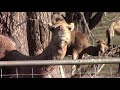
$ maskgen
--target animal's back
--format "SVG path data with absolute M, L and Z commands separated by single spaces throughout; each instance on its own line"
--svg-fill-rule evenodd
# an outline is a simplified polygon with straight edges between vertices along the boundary
M 16 50 L 16 46 L 15 42 L 13 42 L 10 38 L 3 35 L 0 35 L 0 58 L 4 57 L 5 53 L 4 55 L 5 51 L 7 51 Z
M 3 48 L 5 48 L 9 50 L 15 50 L 16 48 L 16 46 L 14 42 L 8 37 L 1 35 L 0 36 L 0 49 Z
M 81 51 L 81 50 L 91 45 L 89 43 L 88 35 L 83 33 L 79 31 L 73 30 L 71 34 L 72 38 L 71 36 L 71 42 L 69 46 L 68 47 L 66 55 L 71 55 L 73 51 L 73 50 L 77 50 L 79 54 Z
M 75 45 L 76 49 L 80 50 L 78 49 L 82 49 L 87 47 L 91 44 L 89 44 L 89 40 L 87 34 L 85 34 L 79 31 L 76 31 L 75 36 L 75 43 L 76 47 Z

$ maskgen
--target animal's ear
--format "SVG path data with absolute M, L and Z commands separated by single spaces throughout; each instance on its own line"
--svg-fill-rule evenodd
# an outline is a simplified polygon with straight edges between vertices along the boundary
M 52 23 L 48 23 L 48 29 L 53 32 L 55 27 L 53 27 Z
M 74 30 L 75 26 L 74 23 L 70 23 L 68 27 L 70 31 L 71 29 L 71 31 Z

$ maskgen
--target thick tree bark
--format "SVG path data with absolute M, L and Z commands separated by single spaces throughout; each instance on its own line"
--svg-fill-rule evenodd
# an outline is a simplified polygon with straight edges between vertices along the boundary
M 20 24 L 20 23 L 24 22 L 26 19 L 26 12 L 1 12 L 0 15 L 0 33 L 7 36 L 11 37 L 16 44 L 18 50 L 22 53 L 26 55 L 29 55 L 28 49 L 27 34 L 26 30 L 27 28 L 26 29 L 27 24 L 26 23 Z M 18 26 L 19 23 L 20 25 Z
M 29 55 L 30 52 L 30 55 L 37 55 L 41 53 L 48 45 L 51 39 L 51 33 L 48 28 L 48 23 L 51 23 L 51 17 L 53 13 L 51 12 L 1 12 L 0 15 L 0 34 L 2 34 L 6 36 L 8 36 L 16 43 L 17 47 L 18 50 L 22 53 L 26 55 Z M 50 74 L 52 78 L 59 78 L 61 77 L 59 67 L 50 73 Z
M 52 22 L 51 21 L 51 12 L 28 12 L 27 15 L 29 19 L 28 24 L 28 30 L 27 28 L 28 32 L 28 36 L 29 48 L 30 55 L 37 55 L 41 53 L 42 53 L 42 52 L 48 45 L 50 41 L 51 37 L 51 33 L 48 29 L 48 23 Z
M 28 29 L 28 35 L 27 33 L 28 37 L 28 43 L 30 55 L 37 55 L 41 53 L 42 53 L 42 52 L 48 45 L 51 39 L 51 34 L 52 34 L 50 30 L 48 28 L 48 23 L 51 23 L 51 18 L 53 13 L 51 12 L 28 12 L 27 15 L 29 20 L 28 21 L 28 27 L 27 31 Z M 42 78 L 49 78 L 50 75 L 50 77 L 55 78 L 61 78 L 59 66 L 57 66 L 57 68 L 51 72 L 49 76 L 46 76 Z
M 28 53 L 28 48 L 27 33 L 27 29 L 26 31 L 27 27 L 26 29 L 27 23 L 24 23 L 19 26 L 16 26 L 19 24 L 25 21 L 26 19 L 26 12 L 17 12 L 15 13 L 11 13 L 11 19 L 10 17 L 11 21 L 11 26 L 10 31 L 11 29 L 11 35 L 13 38 L 13 39 L 15 42 L 17 46 L 19 51 L 26 55 L 28 55 L 29 51 Z

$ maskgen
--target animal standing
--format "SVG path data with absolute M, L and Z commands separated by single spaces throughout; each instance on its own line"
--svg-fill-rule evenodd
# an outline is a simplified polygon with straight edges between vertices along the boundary
M 8 60 L 8 61 L 13 60 L 17 61 L 18 60 L 23 60 L 21 61 L 28 60 L 56 60 L 54 59 L 60 60 L 64 58 L 67 50 L 67 45 L 70 43 L 71 35 L 70 35 L 72 30 L 74 29 L 74 24 L 72 23 L 70 24 L 64 23 L 64 25 L 59 22 L 57 27 L 54 25 L 49 24 L 49 27 L 52 32 L 52 37 L 51 41 L 48 46 L 40 55 L 34 56 L 28 56 L 24 55 L 18 51 L 17 50 L 7 51 L 6 52 L 4 57 L 0 59 L 1 61 Z M 41 66 L 33 67 L 35 66 L 30 67 L 26 67 L 22 66 L 24 67 L 18 66 L 17 68 L 20 75 L 19 76 L 19 78 L 29 78 L 32 76 L 30 75 L 25 75 L 27 76 L 21 75 L 23 74 L 27 74 L 31 73 L 31 69 L 32 67 L 34 68 L 34 72 L 32 73 L 36 74 L 40 74 L 35 76 L 34 77 L 38 78 L 36 77 L 43 78 L 48 77 L 48 74 L 57 68 L 59 67 L 57 66 L 47 65 L 49 66 Z M 3 74 L 11 74 L 16 73 L 16 69 L 13 67 L 4 67 L 3 70 Z M 11 76 L 9 77 L 16 78 L 16 76 L 14 77 L 15 76 Z
M 69 45 L 68 43 L 68 47 L 67 51 L 66 56 L 71 55 L 72 55 L 72 59 L 74 59 L 74 60 L 78 58 L 78 59 L 82 59 L 83 58 L 79 55 L 83 55 L 81 54 L 80 54 L 83 50 L 88 48 L 89 46 L 89 51 L 88 50 L 89 54 L 91 53 L 92 54 L 95 52 L 90 52 L 89 53 L 90 49 L 92 49 L 93 45 L 92 47 L 89 42 L 88 35 L 83 33 L 80 31 L 78 31 L 74 29 L 74 30 L 71 31 L 71 37 Z M 59 21 L 64 27 L 65 24 L 63 23 L 67 23 L 66 22 L 62 16 L 61 15 L 61 18 L 59 14 L 57 18 L 57 15 L 55 15 L 54 19 L 52 21 L 54 22 L 54 26 L 58 27 L 59 25 Z M 73 76 L 74 72 L 76 69 L 75 65 L 73 65 L 72 70 L 72 74 Z M 96 48 L 93 49 L 96 50 L 98 48 L 98 51 L 99 51 L 100 46 L 99 48 L 97 46 Z M 103 42 L 101 45 L 105 46 Z M 101 49 L 104 49 L 105 47 L 104 48 L 102 47 Z M 95 54 L 97 54 L 96 51 Z
M 76 31 L 75 28 L 72 32 L 71 30 L 71 37 L 70 42 L 68 46 L 68 51 L 67 49 L 66 57 L 68 55 L 72 55 L 73 60 L 74 59 L 77 59 L 78 52 L 79 54 L 85 46 L 86 48 L 86 45 L 89 44 L 88 41 L 88 36 L 83 33 L 79 31 Z M 54 26 L 57 27 L 60 25 L 58 24 L 63 24 L 61 25 L 65 27 L 65 24 L 66 22 L 62 16 L 60 17 L 59 15 L 58 18 L 56 14 L 54 17 L 54 19 L 52 19 L 52 22 L 54 22 Z M 84 38 L 85 41 L 83 41 Z M 84 44 L 85 42 L 86 44 Z

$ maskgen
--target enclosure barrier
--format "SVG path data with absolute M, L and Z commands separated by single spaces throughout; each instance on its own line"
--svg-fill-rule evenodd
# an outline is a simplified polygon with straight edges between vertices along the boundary
M 86 59 L 82 60 L 84 59 L 74 60 L 33 60 L 19 61 L 20 60 L 16 61 L 0 61 L 0 66 L 29 66 L 33 65 L 37 66 L 42 65 L 77 65 L 81 64 L 79 65 L 92 64 L 116 64 L 120 63 L 120 59 L 118 58 L 119 59 L 113 58 L 111 59 Z
M 116 64 L 120 63 L 120 59 L 118 58 L 111 58 L 109 59 L 86 59 L 70 60 L 29 60 L 19 61 L 21 60 L 16 61 L 12 60 L 14 61 L 0 61 L 0 67 L 7 66 L 5 67 L 10 66 L 17 66 L 15 67 L 20 66 L 34 66 L 49 65 L 61 65 L 59 66 L 64 65 L 94 65 L 94 71 L 92 71 L 92 75 L 90 72 L 86 73 L 89 74 L 91 78 L 96 77 L 97 77 L 98 73 L 101 71 L 105 64 Z M 16 75 L 17 77 L 18 78 L 20 74 L 19 73 L 16 67 L 16 72 L 17 73 L 12 75 L 14 76 Z M 62 75 L 62 78 L 65 78 L 65 74 L 63 69 L 60 75 Z M 4 76 L 9 76 L 9 74 L 7 75 L 3 75 L 2 72 L 2 67 L 1 69 L 1 73 L 0 77 L 2 78 Z M 33 79 L 35 77 L 33 76 L 38 74 L 33 74 L 33 67 L 32 69 L 32 73 L 29 74 L 32 76 Z M 102 65 L 103 66 L 99 67 L 99 69 L 96 68 L 96 64 Z M 110 68 L 110 73 L 111 77 L 113 75 L 111 66 Z M 78 73 L 82 74 L 80 70 Z M 25 75 L 27 74 L 23 74 L 21 75 Z

